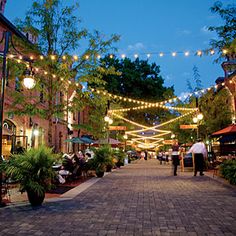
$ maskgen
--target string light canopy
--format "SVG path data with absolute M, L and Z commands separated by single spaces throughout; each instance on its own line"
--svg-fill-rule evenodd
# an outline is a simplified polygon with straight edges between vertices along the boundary
M 147 106 L 158 106 L 163 105 L 167 103 L 171 103 L 176 101 L 179 100 L 186 99 L 189 97 L 194 96 L 205 93 L 206 92 L 212 89 L 217 89 L 218 86 L 223 86 L 226 84 L 223 82 L 220 84 L 216 85 L 190 93 L 183 93 L 186 95 L 171 98 L 167 100 L 152 103 L 150 102 L 134 99 L 128 97 L 124 97 L 112 94 L 105 91 L 100 90 L 92 88 L 91 87 L 91 92 L 94 92 L 98 94 L 105 95 L 109 96 L 111 98 L 121 100 L 125 102 L 127 102 L 139 104 Z M 63 82 L 68 83 L 68 85 L 74 85 L 77 87 L 83 87 L 80 83 L 76 82 L 69 81 L 62 77 L 58 77 L 54 74 L 52 74 L 45 70 L 41 68 L 32 66 L 32 70 L 33 70 L 35 74 L 43 74 L 49 76 L 51 76 L 56 79 Z M 19 63 L 24 63 L 28 68 L 29 66 L 29 62 L 25 61 L 22 55 L 17 55 L 10 54 L 7 58 L 15 60 Z M 56 55 L 52 55 L 50 58 L 54 61 L 56 59 Z M 34 61 L 35 57 L 34 56 L 30 56 L 30 60 Z M 233 79 L 229 80 L 228 80 L 230 84 L 234 83 Z M 227 54 L 227 50 L 224 49 L 222 53 Z M 38 57 L 42 60 L 46 57 L 42 56 Z M 65 61 L 67 58 L 66 56 L 62 56 L 62 57 Z M 85 56 L 85 59 L 89 59 L 91 57 Z M 77 59 L 79 57 L 73 56 L 74 59 Z M 144 108 L 132 108 L 135 109 L 146 109 Z M 114 57 L 113 56 L 112 53 L 110 56 Z M 213 54 L 213 50 L 211 53 Z
M 149 59 L 150 58 L 154 56 L 156 56 L 160 58 L 167 56 L 173 57 L 184 56 L 184 57 L 195 56 L 201 57 L 204 55 L 208 56 L 208 55 L 212 56 L 216 53 L 214 49 L 209 49 L 211 50 L 193 50 L 177 51 L 179 50 L 167 51 L 148 52 L 129 54 L 131 53 L 126 53 L 116 54 L 116 55 L 113 53 L 107 54 L 111 59 L 116 57 L 119 58 L 123 59 L 127 58 L 127 57 L 136 59 L 140 57 Z M 53 61 L 62 60 L 60 61 L 72 60 L 75 62 L 79 60 L 88 60 L 95 59 L 100 60 L 103 55 L 96 53 L 91 54 L 87 53 L 88 54 L 81 55 L 77 54 L 71 55 L 68 54 L 60 56 L 55 54 L 49 55 L 48 56 L 42 55 L 31 55 L 29 58 L 32 60 L 42 60 L 49 59 Z M 11 54 L 7 57 L 11 58 L 22 59 L 20 55 Z M 221 53 L 223 54 L 221 55 L 226 55 L 228 51 L 226 50 L 228 49 L 223 49 Z
M 112 109 L 108 111 L 111 112 L 125 112 L 133 110 L 141 110 L 150 108 L 157 107 L 169 110 L 182 111 L 195 111 L 193 110 L 197 111 L 199 109 L 197 108 L 192 108 L 178 107 L 168 106 L 157 104 L 152 104 L 154 105 L 149 105 L 134 107 L 126 108 L 116 109 Z
M 143 107 L 139 109 L 145 109 L 148 107 L 144 107 L 146 106 L 153 107 L 155 107 L 163 105 L 167 103 L 170 103 L 175 102 L 178 100 L 186 99 L 189 97 L 201 95 L 212 89 L 216 89 L 221 86 L 225 86 L 225 82 L 221 82 L 223 83 L 220 83 L 204 89 L 201 89 L 192 93 L 183 93 L 186 95 L 171 98 L 167 100 L 156 102 L 149 102 L 141 100 L 134 99 L 129 97 L 125 97 L 117 95 L 112 94 L 102 90 L 91 88 L 91 92 L 93 92 L 102 95 L 128 103 L 132 103 L 144 105 L 140 107 Z M 231 84 L 235 82 L 234 81 L 232 78 L 231 80 L 229 80 L 227 81 Z M 195 109 L 193 108 L 188 108 L 191 109 Z

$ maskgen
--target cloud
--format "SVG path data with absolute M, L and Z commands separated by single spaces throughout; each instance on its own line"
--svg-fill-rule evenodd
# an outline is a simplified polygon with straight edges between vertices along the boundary
M 202 33 L 208 34 L 212 32 L 208 30 L 208 26 L 204 25 L 206 26 L 204 26 L 200 29 Z
M 187 97 L 188 97 L 190 93 L 188 92 L 182 92 L 179 96 L 181 99 L 181 101 L 185 101 Z
M 131 51 L 137 51 L 145 49 L 145 47 L 143 43 L 139 42 L 137 43 L 136 43 L 133 45 L 128 45 L 128 50 Z
M 178 35 L 190 35 L 192 32 L 190 30 L 184 29 L 183 30 L 179 30 L 177 31 Z
M 174 80 L 174 76 L 172 74 L 168 74 L 164 76 L 165 82 L 169 82 Z

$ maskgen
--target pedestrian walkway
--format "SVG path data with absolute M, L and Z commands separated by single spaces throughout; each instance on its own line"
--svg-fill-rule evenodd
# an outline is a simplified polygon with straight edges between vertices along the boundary
M 232 236 L 236 235 L 236 192 L 234 188 L 227 187 L 206 176 L 201 176 L 193 177 L 191 172 L 179 172 L 177 176 L 172 176 L 171 165 L 159 165 L 158 160 L 142 160 L 135 164 L 131 164 L 113 172 L 107 175 L 87 188 L 74 198 L 68 200 L 46 203 L 41 208 L 33 209 L 29 206 L 8 207 L 0 209 L 0 235 L 44 235 L 63 236 L 72 235 L 76 236 L 91 235 L 160 235 L 188 235 L 193 236 L 212 235 L 219 236 L 223 235 Z

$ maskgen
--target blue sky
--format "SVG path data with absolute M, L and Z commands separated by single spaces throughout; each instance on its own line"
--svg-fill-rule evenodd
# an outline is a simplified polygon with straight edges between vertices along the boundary
M 215 1 L 211 0 L 117 0 L 79 0 L 80 7 L 77 16 L 81 18 L 83 26 L 91 30 L 95 29 L 107 35 L 110 35 L 115 33 L 121 35 L 121 40 L 115 45 L 118 49 L 118 57 L 123 53 L 132 58 L 135 53 L 140 54 L 140 59 L 146 59 L 146 53 L 151 53 L 150 61 L 160 65 L 161 74 L 165 81 L 165 85 L 169 86 L 174 85 L 175 90 L 177 95 L 188 91 L 186 83 L 187 79 L 192 80 L 193 70 L 194 65 L 198 67 L 204 89 L 214 84 L 217 77 L 224 75 L 220 65 L 213 63 L 215 56 L 204 56 L 200 58 L 193 55 L 186 57 L 179 53 L 176 57 L 172 57 L 170 53 L 175 51 L 179 52 L 190 51 L 196 51 L 200 49 L 207 49 L 210 39 L 215 38 L 215 34 L 206 30 L 208 26 L 216 26 L 222 23 L 218 15 L 212 14 L 209 9 L 213 5 Z M 8 0 L 5 12 L 5 15 L 8 19 L 12 20 L 18 17 L 22 18 L 26 10 L 31 6 L 33 0 Z M 160 58 L 155 52 L 166 52 L 167 54 Z M 223 0 L 225 5 L 234 3 L 234 0 Z M 69 4 L 76 2 L 72 0 L 63 0 Z

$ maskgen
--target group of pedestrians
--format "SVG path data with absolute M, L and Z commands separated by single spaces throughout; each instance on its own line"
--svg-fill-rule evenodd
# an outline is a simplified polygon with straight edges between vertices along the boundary
M 207 157 L 207 150 L 205 145 L 202 141 L 201 139 L 198 139 L 196 143 L 192 145 L 192 146 L 188 151 L 187 153 L 192 153 L 193 162 L 194 166 L 194 176 L 196 176 L 198 171 L 199 171 L 200 176 L 201 176 L 205 175 L 203 173 L 205 160 Z M 177 171 L 178 165 L 180 165 L 181 156 L 180 153 L 180 147 L 177 140 L 174 140 L 173 143 L 171 151 L 172 154 L 171 155 L 173 167 L 173 175 L 176 176 L 177 176 Z

